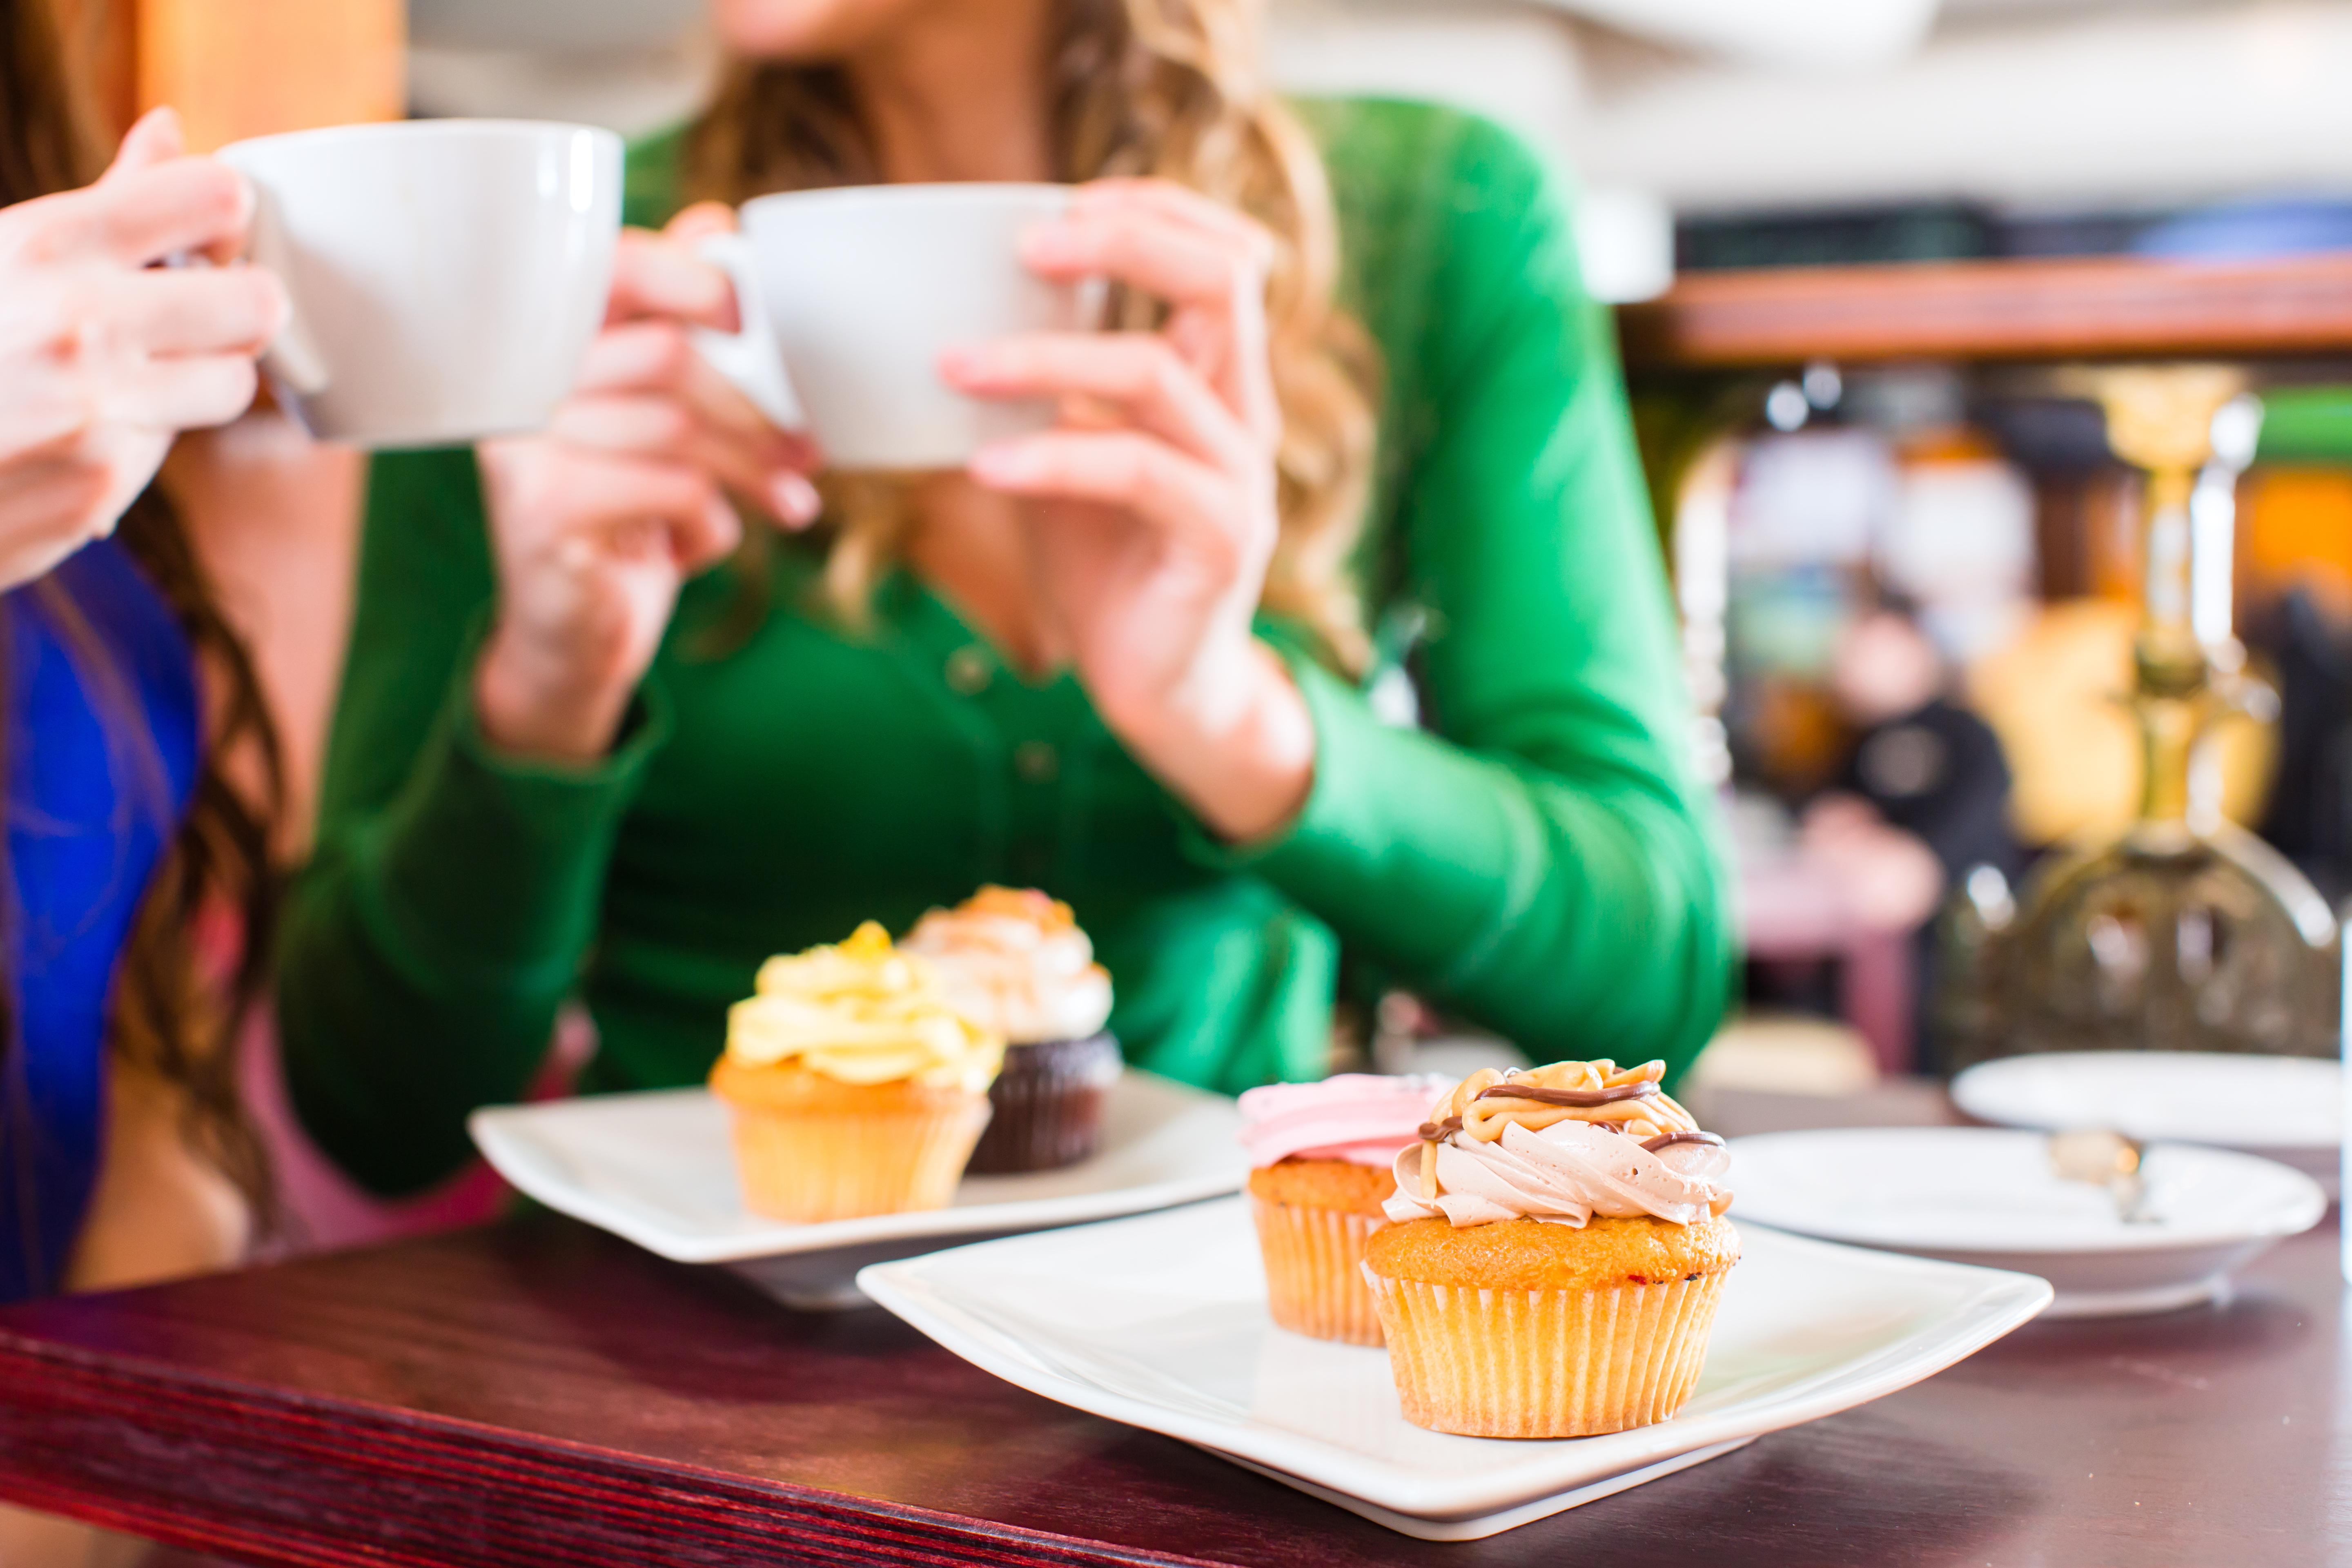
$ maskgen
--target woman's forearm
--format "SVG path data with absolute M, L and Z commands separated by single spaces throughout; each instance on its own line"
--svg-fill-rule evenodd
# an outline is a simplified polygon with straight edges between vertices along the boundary
M 362 1184 L 384 1192 L 415 1191 L 455 1171 L 470 1152 L 464 1121 L 473 1108 L 518 1099 L 545 1055 L 557 1011 L 571 992 L 593 939 L 614 839 L 661 725 L 646 719 L 626 729 L 616 753 L 593 768 L 533 767 L 501 757 L 473 727 L 467 702 L 453 700 L 416 756 L 405 782 L 377 806 L 333 810 L 289 901 L 279 955 L 279 1021 L 294 1102 L 315 1138 Z
M 1540 1058 L 1575 1055 L 1686 1063 L 1715 1027 L 1728 979 L 1730 928 L 1726 889 L 1705 807 L 1656 776 L 1601 765 L 1571 776 L 1521 755 L 1473 753 L 1433 735 L 1382 724 L 1357 694 L 1316 670 L 1300 671 L 1322 749 L 1315 787 L 1297 820 L 1276 841 L 1235 858 L 1331 925 L 1343 940 L 1411 986 L 1507 1036 Z
M 1162 705 L 1147 716 L 1110 722 L 1129 752 L 1192 810 L 1211 831 L 1228 843 L 1245 844 L 1272 837 L 1294 819 L 1313 787 L 1316 762 L 1316 731 L 1305 700 L 1280 658 L 1263 643 L 1251 639 L 1216 693 L 1200 701 Z

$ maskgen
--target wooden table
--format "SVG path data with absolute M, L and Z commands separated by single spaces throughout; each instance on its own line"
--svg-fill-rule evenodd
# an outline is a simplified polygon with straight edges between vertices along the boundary
M 41 1303 L 0 1313 L 0 1496 L 255 1563 L 581 1565 L 794 1563 L 1545 1564 L 2315 1564 L 2352 1554 L 2352 1394 L 2334 1226 L 2282 1246 L 2255 1266 L 2229 1307 L 2111 1322 L 2032 1324 L 1929 1383 L 1662 1480 L 1482 1542 L 1444 1546 L 1409 1540 L 1179 1443 L 1066 1409 L 977 1372 L 879 1311 L 811 1317 L 785 1311 L 722 1274 L 670 1265 L 571 1222 L 543 1214 L 483 1229 L 124 1295 Z

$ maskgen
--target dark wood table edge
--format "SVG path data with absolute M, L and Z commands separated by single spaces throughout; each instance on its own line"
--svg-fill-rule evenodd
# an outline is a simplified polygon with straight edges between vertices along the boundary
M 0 1376 L 14 1412 L 37 1414 L 50 1440 L 29 1453 L 0 1416 L 0 1500 L 191 1551 L 290 1568 L 346 1564 L 528 1567 L 739 1561 L 762 1545 L 781 1560 L 836 1563 L 1123 1565 L 1209 1568 L 1201 1559 L 1101 1542 L 782 1482 L 770 1482 L 364 1402 L 296 1394 L 232 1379 L 186 1373 L 150 1360 L 90 1352 L 0 1331 Z M 320 1494 L 343 1496 L 362 1524 L 329 1532 L 314 1526 Z M 379 1543 L 339 1546 L 373 1519 Z M 499 1499 L 528 1499 L 525 1510 L 499 1506 Z

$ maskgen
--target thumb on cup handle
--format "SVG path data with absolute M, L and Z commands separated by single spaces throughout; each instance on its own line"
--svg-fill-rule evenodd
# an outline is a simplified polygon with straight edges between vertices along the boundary
M 709 235 L 695 245 L 696 255 L 728 272 L 736 296 L 740 329 L 731 333 L 703 328 L 694 329 L 690 338 L 698 353 L 710 366 L 742 391 L 761 414 L 781 429 L 803 429 L 806 418 L 781 357 L 777 339 L 755 276 L 753 246 L 739 232 Z
M 268 187 L 241 167 L 238 171 L 253 187 L 256 198 L 247 254 L 251 262 L 275 272 L 285 288 L 289 309 L 285 324 L 260 358 L 261 370 L 278 386 L 289 393 L 309 397 L 326 391 L 331 379 L 324 353 L 305 320 L 295 287 L 292 248 L 276 199 Z M 234 158 L 223 158 L 235 167 Z

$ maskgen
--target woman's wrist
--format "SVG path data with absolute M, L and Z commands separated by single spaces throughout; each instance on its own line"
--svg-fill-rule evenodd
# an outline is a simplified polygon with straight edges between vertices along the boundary
M 1150 713 L 1126 718 L 1106 714 L 1107 721 L 1129 752 L 1222 839 L 1241 845 L 1269 837 L 1296 819 L 1313 786 L 1318 743 L 1311 712 L 1282 658 L 1254 637 L 1213 686 L 1213 700 L 1157 704 Z
M 499 752 L 530 760 L 581 765 L 593 763 L 609 753 L 634 692 L 635 682 L 583 676 L 572 662 L 552 658 L 503 627 L 494 632 L 476 669 L 474 694 L 477 724 L 485 741 Z

